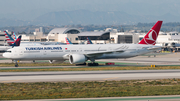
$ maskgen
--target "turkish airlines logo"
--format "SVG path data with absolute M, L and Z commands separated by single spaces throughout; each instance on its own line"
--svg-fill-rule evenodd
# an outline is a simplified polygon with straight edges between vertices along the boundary
M 151 29 L 149 33 L 147 33 L 149 34 L 145 36 L 144 40 L 146 44 L 155 44 L 156 43 L 157 35 L 156 31 L 155 31 Z

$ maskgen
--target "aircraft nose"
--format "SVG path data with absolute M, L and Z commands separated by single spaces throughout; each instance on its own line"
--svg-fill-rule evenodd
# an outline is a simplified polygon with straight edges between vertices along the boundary
M 9 53 L 3 53 L 3 57 L 8 58 L 12 57 L 11 56 L 11 54 Z

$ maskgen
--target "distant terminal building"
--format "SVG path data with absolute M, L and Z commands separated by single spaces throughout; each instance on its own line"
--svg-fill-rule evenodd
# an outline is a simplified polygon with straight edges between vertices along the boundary
M 89 37 L 93 44 L 98 44 L 115 43 L 138 43 L 139 39 L 139 38 L 138 34 L 123 32 L 118 32 L 117 29 L 112 29 L 108 28 L 104 31 L 100 31 L 96 30 L 94 31 L 90 31 L 82 32 L 80 29 L 76 28 L 54 28 L 49 32 L 47 36 L 45 36 L 44 37 L 43 32 L 38 32 L 41 30 L 35 29 L 34 35 L 26 36 L 27 35 L 22 35 L 22 41 L 42 41 L 47 42 L 45 41 L 52 42 L 59 42 L 66 43 L 65 37 L 66 39 L 66 37 L 74 44 L 79 44 L 77 43 L 83 44 L 87 44 L 87 37 Z
M 130 43 L 128 44 L 133 43 L 134 43 L 134 44 L 139 42 L 139 35 L 136 33 L 122 32 L 115 32 L 117 33 L 112 32 L 110 35 L 111 41 L 111 43 L 116 43 L 120 44 L 125 43 Z
M 110 32 L 100 31 L 96 31 L 94 32 L 82 32 L 78 34 L 77 35 L 80 42 L 78 43 L 87 43 L 86 39 L 87 41 L 87 37 L 88 37 L 91 39 L 92 43 L 97 44 L 103 44 L 110 43 Z
M 45 31 L 43 27 L 40 27 L 39 30 L 39 32 L 43 32 L 44 34 Z
M 61 42 L 66 43 L 65 37 L 68 37 L 72 42 L 73 43 L 77 44 L 78 43 L 78 39 L 77 34 L 81 32 L 82 31 L 76 28 L 55 28 L 51 30 L 47 36 L 44 36 L 42 31 L 41 33 L 41 29 L 41 27 L 39 31 L 40 31 L 39 33 L 36 28 L 36 30 L 34 30 L 38 32 L 35 32 L 34 31 L 34 35 L 27 36 L 25 35 L 22 36 L 22 41 L 40 41 L 55 42 Z
M 54 29 L 50 31 L 47 37 L 47 38 L 48 41 L 52 41 L 66 43 L 65 37 L 68 37 L 71 42 L 75 44 L 78 44 L 78 36 L 77 36 L 80 32 L 81 34 L 81 30 L 77 28 L 54 28 Z
M 117 29 L 108 28 L 104 30 L 100 31 L 96 30 L 94 31 L 90 31 L 82 32 L 80 29 L 76 28 L 55 28 L 51 30 L 48 34 L 49 35 L 44 35 L 42 31 L 39 30 L 43 30 L 40 28 L 35 30 L 34 35 L 28 35 L 30 36 L 24 35 L 22 35 L 22 41 L 27 41 L 36 42 L 34 41 L 41 42 L 59 42 L 66 43 L 65 37 L 68 37 L 73 44 L 78 44 L 78 43 L 82 44 L 86 44 L 87 42 L 87 37 L 89 37 L 94 44 L 100 44 L 113 43 L 117 44 L 128 43 L 133 43 L 133 44 L 137 43 L 143 38 L 146 33 L 142 33 L 139 29 L 139 31 L 135 30 L 127 31 L 125 32 L 120 30 L 119 32 Z M 177 32 L 171 32 L 163 33 L 165 32 L 160 32 L 156 43 L 158 44 L 156 45 L 167 46 L 171 46 L 175 45 L 179 47 L 180 47 L 180 34 Z M 0 37 L 0 42 L 3 44 L 5 41 L 5 37 Z M 1 32 L 0 33 L 0 35 L 3 36 L 4 36 L 4 32 Z M 12 34 L 10 31 L 9 34 Z M 1 34 L 2 33 L 2 35 Z

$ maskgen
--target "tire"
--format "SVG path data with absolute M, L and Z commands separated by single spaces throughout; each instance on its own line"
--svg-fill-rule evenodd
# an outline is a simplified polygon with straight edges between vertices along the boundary
M 97 63 L 88 63 L 88 66 L 99 66 L 99 64 Z
M 82 63 L 84 64 L 76 64 L 76 66 L 86 65 L 86 63 Z
M 15 67 L 18 67 L 18 64 L 15 64 Z

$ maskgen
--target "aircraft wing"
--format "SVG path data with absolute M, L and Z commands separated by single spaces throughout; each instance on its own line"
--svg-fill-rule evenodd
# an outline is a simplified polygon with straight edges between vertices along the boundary
M 150 48 L 146 48 L 149 50 L 156 50 L 161 48 L 165 48 L 163 47 L 152 47 Z
M 118 52 L 121 53 L 125 51 L 123 50 L 115 50 L 113 51 L 103 51 L 89 52 L 83 53 L 85 56 L 90 57 L 95 57 L 100 56 L 104 54 L 109 54 L 114 52 Z M 62 57 L 65 59 L 69 59 L 70 54 L 66 54 Z
M 109 54 L 114 52 L 118 52 L 121 53 L 125 51 L 123 50 L 115 50 L 113 51 L 100 51 L 92 52 L 84 53 L 85 56 L 89 57 L 93 57 L 100 56 L 104 54 Z

